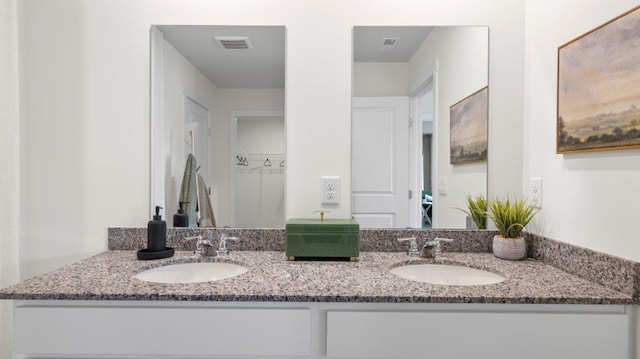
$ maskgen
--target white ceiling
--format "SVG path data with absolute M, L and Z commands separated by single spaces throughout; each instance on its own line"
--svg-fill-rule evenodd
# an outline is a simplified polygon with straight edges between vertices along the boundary
M 404 27 L 377 26 L 373 27 L 365 26 L 354 28 L 354 62 L 408 62 L 432 30 L 432 27 L 422 26 Z M 394 51 L 380 50 L 384 38 L 399 38 Z
M 252 89 L 271 88 L 284 88 L 285 80 L 285 28 L 281 26 L 212 26 L 190 25 L 158 25 L 165 39 L 214 84 L 217 88 L 248 88 Z M 223 48 L 214 40 L 214 36 L 247 36 L 254 48 L 246 50 L 228 50 Z
M 219 26 L 197 25 L 158 25 L 166 40 L 213 83 L 219 88 L 248 88 L 252 89 L 271 88 L 284 88 L 285 80 L 285 28 L 281 26 Z M 432 27 L 354 27 L 354 62 L 407 62 L 431 31 Z M 214 36 L 247 36 L 254 47 L 248 50 L 228 50 L 223 48 L 214 40 Z M 397 45 L 393 51 L 381 51 L 380 47 L 385 37 L 394 37 L 399 38 Z

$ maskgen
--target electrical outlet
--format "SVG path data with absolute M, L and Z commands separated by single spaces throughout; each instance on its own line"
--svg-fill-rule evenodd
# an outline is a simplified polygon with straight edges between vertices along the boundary
M 334 176 L 322 176 L 322 204 L 339 204 L 340 200 L 340 177 Z
M 540 178 L 530 178 L 529 187 L 529 201 L 536 206 L 536 207 L 541 208 L 542 193 L 542 179 Z

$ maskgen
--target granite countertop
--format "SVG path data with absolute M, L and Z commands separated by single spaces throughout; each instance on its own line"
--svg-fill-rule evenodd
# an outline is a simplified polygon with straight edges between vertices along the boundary
M 132 300 L 247 301 L 330 302 L 465 303 L 607 304 L 633 304 L 632 296 L 609 289 L 541 262 L 529 259 L 515 262 L 501 260 L 489 253 L 444 253 L 436 260 L 413 259 L 400 252 L 362 252 L 358 262 L 301 261 L 288 262 L 283 252 L 269 251 L 235 251 L 225 257 L 195 257 L 192 252 L 178 251 L 174 257 L 162 260 L 140 261 L 136 259 L 136 250 L 111 250 L 1 290 L 0 299 L 67 300 Z M 389 272 L 389 268 L 414 262 L 456 264 L 487 270 L 503 276 L 506 280 L 498 284 L 474 286 L 450 286 L 426 284 L 399 278 Z M 184 284 L 165 284 L 145 282 L 132 278 L 134 274 L 150 268 L 170 264 L 196 261 L 216 261 L 240 264 L 249 268 L 248 272 L 239 276 L 212 282 Z

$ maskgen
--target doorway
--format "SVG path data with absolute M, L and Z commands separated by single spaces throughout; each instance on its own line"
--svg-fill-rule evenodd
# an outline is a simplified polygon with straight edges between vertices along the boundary
M 284 200 L 286 159 L 285 150 L 285 123 L 283 111 L 234 111 L 231 115 L 231 131 L 230 188 L 232 192 L 230 208 L 232 226 L 243 228 L 285 228 Z
M 412 191 L 418 195 L 414 196 L 411 206 L 413 215 L 414 223 L 419 223 L 421 228 L 433 228 L 435 220 L 434 216 L 436 204 L 434 200 L 433 181 L 437 170 L 436 141 L 436 121 L 434 76 L 432 75 L 425 80 L 413 93 L 410 98 L 411 116 L 413 123 L 411 130 L 412 148 L 411 154 L 412 174 Z
M 410 194 L 409 187 L 409 98 L 404 96 L 396 97 L 354 97 L 352 112 L 352 216 L 359 223 L 361 228 L 400 228 L 415 226 L 411 221 L 409 203 Z

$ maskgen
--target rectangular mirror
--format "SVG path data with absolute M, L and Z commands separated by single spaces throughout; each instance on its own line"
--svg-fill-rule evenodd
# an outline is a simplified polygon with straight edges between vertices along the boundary
M 488 63 L 489 29 L 484 26 L 415 26 L 411 27 L 369 26 L 353 28 L 352 190 L 352 214 L 362 228 L 472 228 L 463 212 L 455 208 L 466 209 L 466 196 L 487 195 L 487 115 L 482 119 L 461 120 L 453 124 L 450 120 L 451 107 L 488 86 Z M 468 148 L 484 147 L 484 159 L 461 163 L 451 160 L 452 147 L 461 148 L 459 143 L 452 144 L 451 133 L 456 137 L 467 136 Z M 488 103 L 485 97 L 483 112 L 487 114 Z
M 185 174 L 187 155 L 192 152 L 197 162 L 196 169 L 204 184 L 196 197 L 202 199 L 203 191 L 208 194 L 214 218 L 209 222 L 199 220 L 200 226 L 259 228 L 284 228 L 284 173 L 286 166 L 284 120 L 285 54 L 285 28 L 281 26 L 244 26 L 154 25 L 151 30 L 151 82 L 152 204 L 164 206 L 168 224 L 172 225 L 172 217 L 178 210 Z M 206 199 L 197 209 L 200 219 L 206 208 Z

